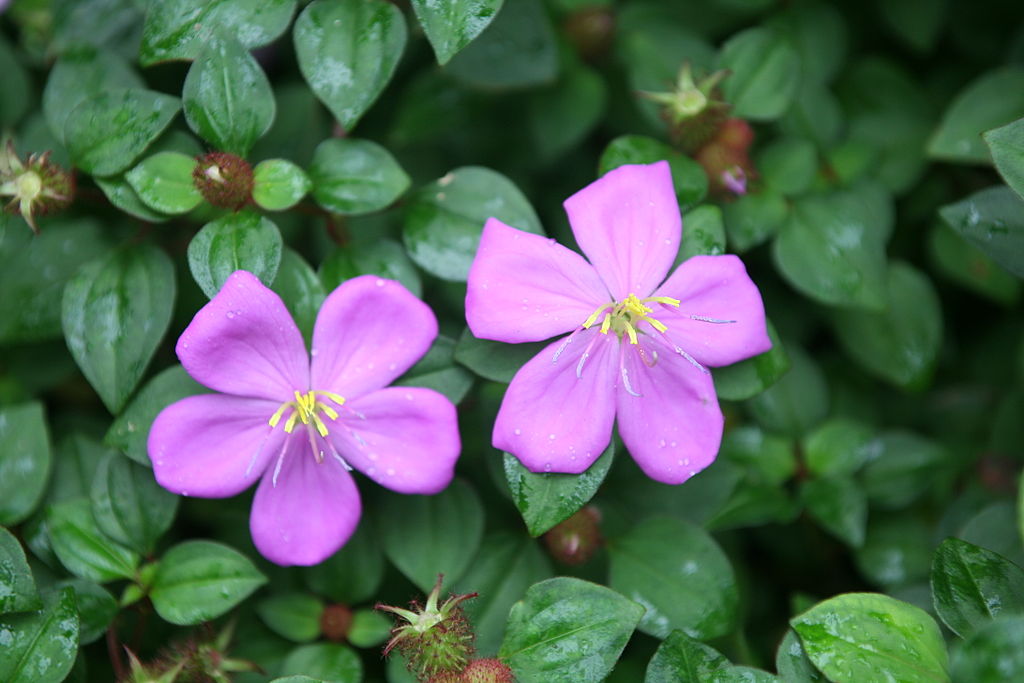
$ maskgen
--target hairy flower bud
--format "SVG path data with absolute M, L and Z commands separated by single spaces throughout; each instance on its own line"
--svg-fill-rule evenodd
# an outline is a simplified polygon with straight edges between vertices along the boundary
M 601 513 L 593 506 L 586 506 L 564 521 L 555 526 L 544 535 L 544 541 L 551 555 L 563 563 L 569 565 L 580 565 L 588 561 L 603 543 L 600 528 Z
M 695 83 L 689 62 L 684 64 L 679 73 L 674 89 L 667 92 L 641 92 L 642 96 L 662 105 L 661 115 L 668 125 L 673 144 L 684 152 L 691 153 L 715 137 L 721 124 L 728 117 L 729 105 L 718 99 L 717 85 L 728 73 L 724 71 L 715 72 Z
M 460 679 L 461 683 L 514 683 L 514 676 L 510 667 L 499 659 L 490 658 L 474 660 L 465 668 Z
M 250 203 L 254 184 L 254 177 L 252 168 L 246 160 L 235 155 L 223 152 L 213 152 L 198 158 L 193 174 L 194 184 L 208 203 L 219 208 L 238 210 Z
M 40 155 L 32 154 L 23 163 L 18 157 L 11 141 L 7 142 L 6 148 L 0 154 L 0 197 L 11 197 L 11 201 L 7 204 L 6 210 L 23 216 L 34 232 L 38 233 L 35 217 L 65 208 L 71 202 L 74 191 L 74 176 L 49 160 L 49 150 Z

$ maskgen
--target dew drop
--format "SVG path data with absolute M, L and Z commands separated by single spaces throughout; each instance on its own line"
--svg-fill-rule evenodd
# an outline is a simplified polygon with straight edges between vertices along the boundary
M 551 472 L 552 468 L 552 464 L 549 462 L 544 464 L 544 471 L 547 472 Z
M 396 368 L 397 367 L 395 363 L 391 363 L 388 368 L 390 372 L 391 371 L 394 371 Z
M 549 440 L 553 440 L 556 439 L 556 435 L 554 433 L 550 433 L 552 434 L 549 434 Z
M 372 452 L 367 455 L 369 459 L 374 461 L 378 459 L 378 454 Z
M 666 441 L 663 439 L 659 441 L 659 446 L 663 448 L 666 446 Z
M 677 443 L 676 441 L 672 441 L 669 446 L 673 448 L 677 447 Z
M 411 401 L 413 400 L 413 396 L 412 394 L 407 392 L 404 396 L 406 400 Z
M 521 433 L 521 429 L 517 428 L 513 430 L 515 435 L 520 435 Z
M 389 476 L 393 476 L 395 475 L 395 471 L 393 468 L 389 468 L 386 470 L 386 474 Z
M 225 314 L 228 319 L 232 319 L 235 317 L 235 313 L 232 311 L 227 311 L 226 314 Z
M 375 282 L 376 286 L 379 287 L 383 287 L 385 284 L 385 280 L 383 279 L 378 278 Z

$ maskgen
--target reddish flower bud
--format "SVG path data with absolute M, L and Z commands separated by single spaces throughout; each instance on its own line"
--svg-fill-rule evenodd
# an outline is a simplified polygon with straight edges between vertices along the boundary
M 514 676 L 510 667 L 500 660 L 492 658 L 473 660 L 462 672 L 460 683 L 514 683 Z
M 607 54 L 612 44 L 615 28 L 614 16 L 609 7 L 603 6 L 592 6 L 581 8 L 569 14 L 564 23 L 565 35 L 581 57 L 585 60 L 592 62 L 599 60 Z
M 208 203 L 219 208 L 238 210 L 250 203 L 254 184 L 254 177 L 252 167 L 245 159 L 225 152 L 213 152 L 198 158 L 193 174 L 194 184 Z
M 332 604 L 326 606 L 321 616 L 320 621 L 321 629 L 323 634 L 326 639 L 336 642 L 342 642 L 346 639 L 352 623 L 353 617 L 351 609 L 347 606 L 342 604 Z
M 588 561 L 603 543 L 600 528 L 601 513 L 593 506 L 586 506 L 569 518 L 555 526 L 544 535 L 544 541 L 551 555 L 561 562 L 568 565 L 580 565 Z

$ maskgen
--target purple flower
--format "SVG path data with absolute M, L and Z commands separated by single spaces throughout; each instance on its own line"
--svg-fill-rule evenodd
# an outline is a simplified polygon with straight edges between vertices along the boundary
M 176 352 L 184 368 L 195 380 L 219 393 L 191 396 L 166 407 L 154 421 L 147 444 L 157 482 L 176 494 L 215 498 L 237 495 L 259 479 L 249 525 L 255 545 L 264 556 L 280 565 L 312 565 L 324 560 L 342 546 L 353 533 L 361 513 L 361 502 L 350 471 L 354 468 L 385 487 L 406 494 L 433 494 L 449 484 L 460 448 L 454 405 L 442 395 L 425 388 L 386 387 L 424 355 L 437 334 L 437 322 L 429 307 L 396 282 L 366 275 L 344 282 L 326 298 L 315 323 L 310 360 L 301 334 L 280 298 L 246 271 L 235 271 L 214 298 L 198 312 L 177 343 Z
M 681 219 L 667 162 L 628 166 L 615 169 L 564 202 L 576 240 L 589 261 L 552 240 L 514 229 L 491 217 L 487 223 L 469 276 L 466 303 L 468 324 L 475 337 L 513 343 L 538 341 L 571 331 L 570 335 L 553 342 L 519 370 L 509 385 L 494 425 L 492 445 L 515 455 L 531 471 L 578 473 L 585 471 L 608 445 L 616 417 L 621 437 L 637 463 L 653 479 L 670 484 L 681 483 L 714 461 L 722 438 L 723 420 L 708 366 L 724 366 L 770 349 L 761 296 L 736 255 L 697 256 L 685 261 L 665 280 L 680 247 Z

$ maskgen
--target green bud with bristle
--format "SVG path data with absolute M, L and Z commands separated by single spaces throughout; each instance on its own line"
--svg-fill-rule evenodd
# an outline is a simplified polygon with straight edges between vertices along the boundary
M 71 203 L 74 192 L 74 176 L 49 160 L 50 152 L 31 155 L 23 162 L 17 155 L 12 142 L 8 140 L 6 146 L 0 153 L 0 197 L 12 198 L 5 208 L 8 212 L 22 215 L 34 232 L 39 233 L 35 217 L 65 208 Z

